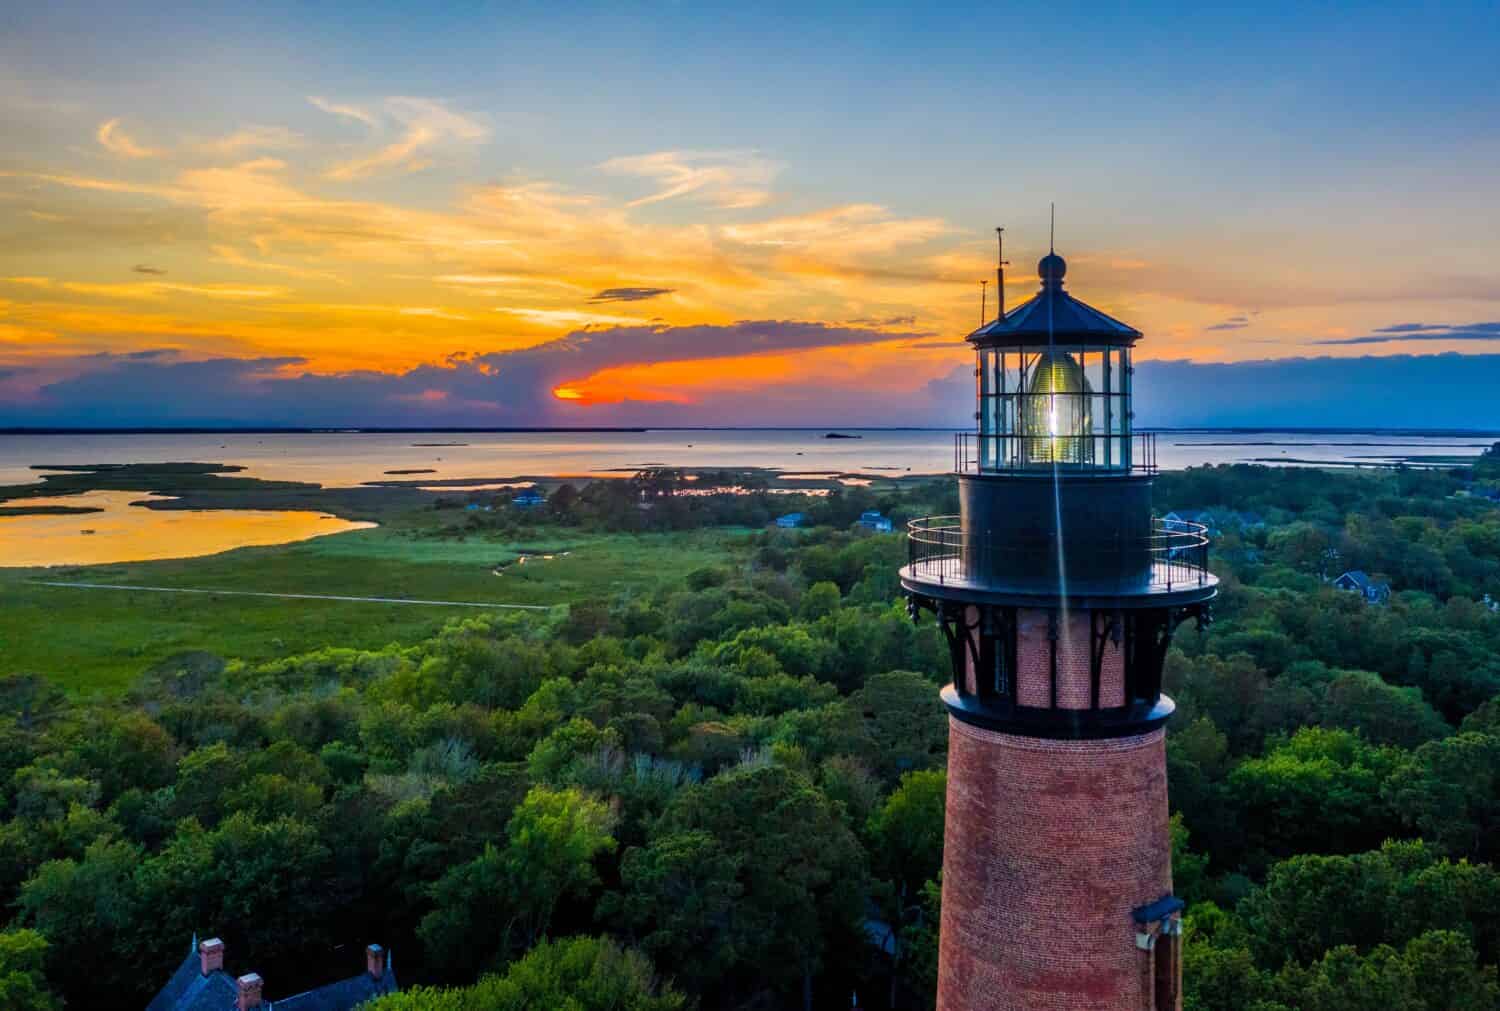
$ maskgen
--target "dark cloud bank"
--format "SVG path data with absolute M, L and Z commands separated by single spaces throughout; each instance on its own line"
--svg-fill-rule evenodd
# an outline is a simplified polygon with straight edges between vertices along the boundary
M 973 368 L 966 363 L 915 393 L 893 398 L 858 389 L 837 373 L 812 374 L 776 387 L 711 394 L 692 404 L 640 402 L 587 405 L 556 400 L 552 388 L 611 366 L 853 345 L 920 338 L 920 334 L 812 323 L 761 321 L 722 326 L 593 328 L 523 351 L 466 356 L 396 374 L 353 372 L 330 376 L 296 375 L 296 358 L 188 360 L 169 350 L 93 356 L 71 362 L 71 377 L 50 381 L 23 365 L 0 376 L 0 426 L 214 426 L 801 425 L 966 426 L 973 423 Z M 1448 354 L 1304 358 L 1230 364 L 1171 361 L 1142 362 L 1136 376 L 1138 426 L 1369 427 L 1500 429 L 1500 354 Z M 1390 329 L 1391 335 L 1432 332 Z

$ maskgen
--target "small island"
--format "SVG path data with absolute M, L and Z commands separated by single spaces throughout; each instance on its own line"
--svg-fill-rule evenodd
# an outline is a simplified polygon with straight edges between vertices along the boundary
M 53 516 L 95 513 L 105 511 L 101 508 L 94 506 L 42 505 L 25 505 L 17 506 L 0 504 L 0 517 L 49 515 Z
M 835 432 L 830 432 L 825 434 L 824 439 L 861 439 L 864 437 L 858 434 L 850 434 Z

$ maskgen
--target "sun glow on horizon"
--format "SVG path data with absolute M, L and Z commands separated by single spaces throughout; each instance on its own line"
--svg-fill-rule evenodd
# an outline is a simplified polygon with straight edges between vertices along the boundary
M 152 33 L 122 22 L 116 42 L 83 64 L 67 58 L 90 28 L 63 18 L 20 19 L 0 45 L 0 118 L 8 143 L 0 175 L 0 416 L 15 422 L 108 417 L 106 373 L 138 396 L 142 417 L 177 418 L 171 384 L 227 382 L 223 421 L 251 421 L 275 380 L 381 417 L 589 422 L 627 416 L 714 419 L 852 405 L 915 411 L 973 360 L 962 339 L 995 304 L 995 224 L 1005 224 L 1005 302 L 1013 308 L 1036 290 L 1032 265 L 1048 246 L 1043 182 L 1058 196 L 1057 245 L 1076 268 L 1067 283 L 1083 299 L 1145 332 L 1138 358 L 1234 363 L 1286 357 L 1498 352 L 1500 297 L 1491 268 L 1500 246 L 1472 210 L 1500 199 L 1480 149 L 1394 129 L 1418 90 L 1460 136 L 1482 135 L 1472 69 L 1465 90 L 1441 85 L 1442 67 L 1382 82 L 1389 61 L 1360 61 L 1349 101 L 1390 129 L 1308 142 L 1281 105 L 1256 92 L 1194 97 L 1139 73 L 1123 47 L 1095 48 L 1066 93 L 1038 85 L 1037 47 L 1021 47 L 1005 76 L 936 58 L 873 81 L 861 46 L 937 55 L 928 38 L 873 35 L 835 53 L 811 43 L 817 32 L 776 40 L 789 64 L 820 67 L 819 81 L 772 71 L 728 34 L 704 34 L 705 62 L 666 76 L 570 31 L 555 12 L 464 10 L 398 15 L 415 37 L 444 32 L 445 45 L 406 50 L 394 71 L 385 44 L 321 9 L 293 17 L 258 11 L 244 34 L 213 34 L 217 61 L 192 60 L 205 25 L 189 17 Z M 621 116 L 611 101 L 574 100 L 573 58 L 590 54 L 605 93 L 665 118 Z M 331 28 L 329 62 L 285 59 L 318 28 Z M 1003 130 L 971 130 L 973 104 L 989 97 L 1003 113 Z M 1242 62 L 1257 73 L 1289 45 L 1322 43 L 1283 35 Z M 698 21 L 703 12 L 674 8 L 628 27 Z M 1319 58 L 1287 73 L 1310 92 L 1329 61 Z M 1030 129 L 1050 139 L 1016 158 L 1006 145 Z M 1009 29 L 1047 39 L 1055 11 Z M 886 109 L 885 118 L 828 114 L 856 108 Z M 1444 41 L 1444 54 L 1480 36 L 1462 32 Z M 195 101 L 160 101 L 167 86 Z

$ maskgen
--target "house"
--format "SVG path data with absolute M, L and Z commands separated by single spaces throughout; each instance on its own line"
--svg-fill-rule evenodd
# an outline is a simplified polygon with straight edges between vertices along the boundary
M 787 529 L 800 527 L 804 521 L 804 514 L 800 512 L 795 512 L 778 517 L 775 522 L 777 527 Z
M 545 504 L 546 500 L 545 496 L 536 488 L 530 488 L 515 496 L 512 500 L 512 505 L 518 508 L 527 509 L 534 508 Z
M 892 532 L 892 521 L 888 518 L 883 516 L 876 510 L 866 510 L 857 522 L 860 527 L 876 532 Z
M 1389 600 L 1391 588 L 1388 582 L 1374 581 L 1362 570 L 1349 570 L 1333 580 L 1334 587 L 1341 590 L 1360 593 L 1367 603 L 1376 604 L 1384 604 Z
M 1211 534 L 1218 534 L 1215 522 L 1215 517 L 1211 512 L 1204 510 L 1181 510 L 1169 512 L 1161 518 L 1161 527 L 1168 532 L 1194 532 L 1195 525 L 1201 525 Z
M 399 990 L 389 954 L 379 943 L 366 947 L 366 965 L 363 973 L 274 1002 L 263 998 L 263 978 L 252 972 L 235 977 L 224 969 L 225 946 L 222 940 L 214 938 L 199 942 L 195 936 L 187 956 L 164 987 L 147 1006 L 146 1011 L 336 1011 L 350 1011 L 365 1002 Z

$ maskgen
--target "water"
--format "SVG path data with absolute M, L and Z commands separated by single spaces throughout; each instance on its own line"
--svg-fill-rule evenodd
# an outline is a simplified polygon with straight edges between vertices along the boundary
M 947 473 L 953 466 L 953 433 L 946 430 L 848 430 L 859 439 L 826 439 L 824 430 L 665 430 L 588 433 L 385 433 L 0 435 L 0 485 L 38 482 L 37 465 L 155 462 L 211 462 L 242 466 L 246 476 L 344 486 L 384 480 L 422 481 L 470 480 L 469 489 L 500 486 L 505 478 L 612 476 L 654 466 L 707 469 L 757 467 L 791 474 L 897 476 Z M 0 516 L 0 567 L 99 563 L 203 555 L 243 546 L 285 543 L 363 526 L 313 512 L 234 510 L 154 510 L 131 504 L 151 497 L 140 493 L 105 491 L 27 503 L 98 506 L 100 513 L 48 516 Z M 1437 435 L 1182 432 L 1158 434 L 1158 463 L 1164 469 L 1225 462 L 1262 462 L 1293 465 L 1388 465 L 1401 461 L 1428 466 L 1479 455 L 1496 437 Z
M 164 497 L 137 492 L 93 491 L 75 495 L 24 500 L 27 506 L 57 505 L 98 508 L 100 512 L 81 514 L 0 516 L 0 567 L 83 565 L 207 555 L 238 547 L 278 544 L 373 526 L 310 511 L 222 510 L 155 510 L 136 504 Z
M 953 432 L 934 430 L 847 430 L 860 439 L 825 439 L 825 430 L 654 430 L 643 432 L 559 433 L 391 433 L 0 435 L 0 485 L 38 481 L 33 465 L 150 462 L 215 462 L 245 466 L 247 476 L 346 486 L 381 480 L 499 479 L 526 476 L 602 477 L 648 466 L 687 468 L 757 467 L 802 472 L 892 475 L 947 473 L 953 466 Z M 1384 464 L 1427 457 L 1475 457 L 1497 437 L 1436 435 L 1168 432 L 1157 435 L 1158 463 L 1164 469 L 1228 462 L 1335 464 Z M 429 470 L 433 473 L 386 475 L 390 470 Z

